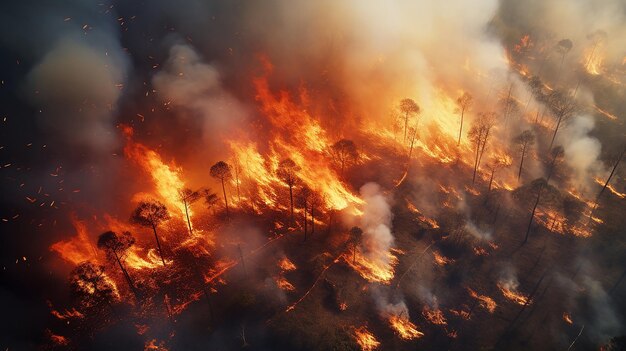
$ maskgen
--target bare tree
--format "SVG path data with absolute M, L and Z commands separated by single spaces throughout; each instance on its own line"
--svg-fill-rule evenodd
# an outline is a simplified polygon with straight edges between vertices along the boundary
M 122 259 L 127 251 L 135 242 L 135 240 L 129 232 L 124 232 L 119 234 L 112 231 L 108 231 L 99 235 L 97 243 L 98 248 L 104 251 L 109 259 L 114 260 L 119 266 L 131 290 L 137 298 L 139 296 L 138 292 L 127 270 L 123 264 Z
M 500 100 L 500 103 L 503 107 L 503 116 L 505 131 L 508 124 L 508 119 L 511 114 L 517 111 L 518 107 L 517 102 L 513 97 L 512 92 L 515 84 L 511 83 L 507 95 L 502 97 Z
M 321 207 L 322 207 L 324 202 L 322 197 L 318 192 L 314 191 L 312 191 L 309 201 L 310 212 L 311 224 L 311 233 L 312 235 L 315 231 L 315 215 L 317 211 L 321 212 L 322 211 Z
M 490 136 L 491 130 L 495 124 L 495 113 L 491 112 L 486 113 L 480 113 L 478 119 L 469 131 L 468 135 L 475 147 L 475 162 L 473 176 L 473 184 L 475 181 L 476 175 L 479 168 L 481 159 L 484 153 L 486 145 Z
M 552 150 L 552 160 L 549 166 L 547 179 L 539 179 L 533 182 L 532 186 L 537 189 L 537 195 L 536 200 L 532 209 L 530 218 L 526 233 L 525 238 L 522 244 L 523 245 L 527 242 L 537 208 L 541 198 L 542 193 L 544 189 L 548 184 L 550 180 L 556 165 L 559 159 L 563 157 L 564 151 L 562 147 L 558 146 Z
M 420 108 L 418 104 L 414 100 L 409 98 L 406 98 L 401 100 L 399 104 L 399 108 L 400 112 L 404 115 L 404 142 L 406 142 L 408 127 L 408 121 L 411 116 L 416 115 L 420 113 Z
M 216 179 L 220 180 L 222 186 L 227 216 L 230 219 L 229 213 L 229 209 L 228 202 L 225 189 L 225 182 L 232 177 L 231 171 L 231 167 L 227 163 L 223 161 L 219 161 L 210 168 L 210 175 Z
M 190 235 L 193 235 L 193 231 L 192 226 L 189 215 L 189 209 L 190 205 L 200 199 L 201 195 L 201 191 L 194 191 L 188 188 L 184 188 L 179 191 L 179 199 L 183 204 L 185 211 L 186 219 L 188 226 L 188 228 Z
M 164 267 L 166 264 L 164 258 L 163 252 L 157 232 L 157 226 L 161 223 L 169 218 L 169 214 L 165 205 L 155 200 L 148 201 L 142 201 L 133 212 L 131 216 L 131 222 L 145 227 L 152 228 L 156 242 L 158 251 Z
M 106 277 L 103 266 L 95 264 L 91 262 L 83 262 L 73 269 L 69 278 L 71 293 L 72 297 L 78 301 L 80 305 L 87 308 L 97 307 L 104 303 L 113 310 L 113 304 L 118 298 L 117 291 L 115 287 Z
M 293 192 L 293 188 L 298 181 L 297 172 L 301 169 L 292 159 L 288 158 L 281 161 L 278 166 L 277 173 L 278 177 L 289 187 L 290 203 L 290 210 L 291 222 L 293 225 L 294 219 L 294 209 Z
M 350 229 L 350 240 L 352 245 L 353 253 L 353 264 L 356 263 L 356 254 L 357 248 L 361 241 L 363 233 L 363 230 L 359 227 L 355 226 Z
M 524 159 L 529 148 L 534 144 L 535 140 L 534 133 L 530 130 L 525 130 L 519 135 L 514 139 L 514 142 L 519 145 L 521 154 L 518 175 L 518 180 L 520 179 L 523 166 Z
M 502 168 L 508 167 L 512 164 L 512 160 L 511 159 L 508 155 L 504 154 L 500 155 L 497 155 L 493 157 L 492 158 L 488 165 L 489 168 L 491 172 L 488 190 L 490 191 L 492 187 L 492 185 L 496 171 Z
M 608 186 L 618 167 L 626 152 L 626 147 L 625 147 L 616 159 L 611 171 L 609 175 L 602 188 L 596 197 L 591 212 L 590 210 L 589 219 L 591 219 L 598 205 L 598 202 L 600 198 Z
M 462 134 L 463 125 L 464 119 L 464 113 L 470 108 L 473 103 L 473 99 L 472 95 L 467 92 L 464 92 L 458 99 L 457 97 L 456 103 L 458 107 L 458 111 L 461 113 L 460 127 L 457 145 L 460 145 L 460 141 Z
M 548 97 L 548 102 L 553 114 L 557 120 L 557 121 L 552 138 L 550 145 L 551 150 L 556 136 L 559 129 L 562 124 L 568 122 L 579 109 L 579 107 L 575 100 L 568 96 L 564 93 L 560 91 L 554 90 Z
M 233 166 L 232 167 L 233 173 L 234 171 L 234 176 L 236 185 L 237 197 L 238 201 L 241 202 L 240 187 L 240 183 L 241 165 L 238 159 L 235 157 L 232 161 Z
M 352 140 L 345 139 L 341 139 L 331 146 L 330 151 L 334 161 L 339 165 L 340 169 L 340 175 L 343 177 L 345 167 L 352 164 L 356 163 L 358 158 L 358 154 L 356 146 Z

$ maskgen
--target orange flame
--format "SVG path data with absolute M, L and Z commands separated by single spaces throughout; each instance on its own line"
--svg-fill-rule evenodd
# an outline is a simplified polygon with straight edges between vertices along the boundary
M 422 337 L 425 334 L 418 330 L 416 325 L 409 321 L 409 319 L 403 314 L 401 315 L 390 315 L 389 320 L 390 326 L 399 337 L 406 340 L 410 340 Z
M 354 329 L 354 337 L 357 343 L 360 347 L 362 351 L 371 351 L 377 349 L 380 344 L 380 342 L 376 340 L 375 336 L 364 326 Z

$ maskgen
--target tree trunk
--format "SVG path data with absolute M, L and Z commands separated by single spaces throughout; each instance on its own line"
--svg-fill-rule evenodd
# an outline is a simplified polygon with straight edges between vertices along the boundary
M 478 164 L 478 159 L 480 146 L 480 142 L 478 142 L 476 146 L 475 162 L 473 176 L 472 181 L 472 185 L 473 183 L 474 185 L 477 172 Z
M 533 221 L 536 210 L 537 207 L 540 200 L 541 193 L 543 189 L 543 186 L 541 186 L 538 193 L 536 201 L 533 207 L 533 208 L 529 222 L 526 233 L 525 238 L 522 244 L 523 245 L 527 243 L 529 235 Z
M 556 127 L 555 128 L 550 145 L 549 149 L 551 150 L 554 142 L 562 120 L 562 116 L 559 116 Z
M 310 210 L 311 222 L 311 234 L 313 234 L 315 230 L 314 215 L 314 206 L 312 205 Z
M 224 180 L 222 177 L 221 182 L 223 190 L 223 194 L 225 202 L 226 212 L 228 220 L 230 217 L 229 213 L 229 209 L 226 192 L 225 191 L 225 187 Z
M 463 125 L 464 117 L 464 112 L 465 108 L 462 108 L 461 112 L 461 116 L 460 129 L 458 138 L 457 147 L 458 145 L 459 147 L 462 134 Z
M 189 230 L 190 236 L 193 236 L 193 232 L 189 216 L 188 211 L 188 204 L 186 200 L 183 200 L 183 202 L 185 210 L 186 219 L 188 224 L 188 228 Z
M 166 265 L 164 258 L 163 253 L 158 235 L 157 234 L 156 227 L 154 223 L 152 223 L 152 227 L 155 237 L 159 254 L 161 258 L 163 266 L 165 267 Z
M 488 191 L 491 191 L 493 179 L 494 179 L 495 170 L 495 166 L 492 170 L 489 183 Z
M 522 150 L 521 158 L 518 175 L 518 181 L 520 180 L 521 176 L 522 169 L 523 165 L 524 158 L 525 156 L 526 144 L 524 144 Z
M 114 255 L 117 262 L 124 275 L 131 290 L 136 297 L 139 298 L 138 292 L 135 287 L 133 282 L 129 274 L 121 262 L 121 260 L 115 250 L 113 250 Z
M 404 143 L 406 143 L 407 132 L 408 124 L 408 112 L 406 112 L 405 115 L 405 119 L 404 136 Z

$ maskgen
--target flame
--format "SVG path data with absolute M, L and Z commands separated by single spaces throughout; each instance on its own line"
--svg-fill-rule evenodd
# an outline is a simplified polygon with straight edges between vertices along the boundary
M 354 329 L 354 337 L 357 343 L 360 347 L 362 351 L 371 351 L 377 349 L 380 344 L 380 342 L 376 340 L 375 336 L 368 330 L 366 326 L 362 326 Z
M 178 167 L 166 164 L 157 152 L 143 145 L 132 140 L 133 130 L 128 126 L 122 126 L 122 129 L 127 139 L 127 143 L 124 149 L 125 156 L 136 162 L 144 171 L 150 174 L 154 183 L 156 192 L 170 209 L 174 209 L 180 212 L 182 221 L 186 221 L 186 210 L 184 205 L 180 199 L 180 191 L 186 187 L 181 177 L 182 170 Z M 192 213 L 190 208 L 186 208 L 191 219 Z
M 585 50 L 584 61 L 584 67 L 587 72 L 592 75 L 598 75 L 602 74 L 602 68 L 604 63 L 604 59 L 602 51 L 603 48 L 601 43 L 597 43 L 594 47 Z
M 408 317 L 403 314 L 399 315 L 390 315 L 389 320 L 390 326 L 399 337 L 406 340 L 410 340 L 422 337 L 425 334 L 418 330 L 416 325 L 409 321 Z
M 75 265 L 77 265 L 83 262 L 93 260 L 97 257 L 97 252 L 95 248 L 92 244 L 88 234 L 86 224 L 82 221 L 78 220 L 73 214 L 71 217 L 71 221 L 76 231 L 76 236 L 66 241 L 60 241 L 55 243 L 50 246 L 50 251 L 55 251 L 66 261 Z
M 447 322 L 444 316 L 442 311 L 438 308 L 431 309 L 429 306 L 424 306 L 422 313 L 423 317 L 433 324 L 438 325 L 447 325 Z
M 296 269 L 297 268 L 295 264 L 289 260 L 289 258 L 285 256 L 278 262 L 278 266 L 284 271 L 291 271 Z
M 497 306 L 496 302 L 491 298 L 487 296 L 483 295 L 480 295 L 473 290 L 469 288 L 467 288 L 468 292 L 469 292 L 470 296 L 478 300 L 481 307 L 486 308 L 489 312 L 490 313 L 494 313 L 495 310 Z
M 82 313 L 78 311 L 74 308 L 71 309 L 73 310 L 67 310 L 67 308 L 64 312 L 60 312 L 56 310 L 51 310 L 51 314 L 57 318 L 63 320 L 73 318 L 77 318 L 79 319 L 85 317 Z
M 149 249 L 147 254 L 145 258 L 140 256 L 140 249 L 136 246 L 132 246 L 129 250 L 124 260 L 127 266 L 134 269 L 138 270 L 145 269 L 153 269 L 162 267 L 161 259 L 155 249 Z M 166 260 L 166 264 L 170 264 L 173 262 L 170 260 Z
M 573 324 L 573 320 L 571 318 L 570 314 L 566 312 L 564 312 L 563 315 L 563 319 L 566 323 L 571 324 Z
M 611 184 L 607 184 L 606 189 L 607 189 L 613 194 L 621 199 L 626 198 L 626 193 L 622 193 L 616 190 Z M 600 179 L 596 177 L 594 179 L 596 183 L 602 186 L 604 186 L 605 182 Z
M 410 201 L 406 200 L 407 206 L 408 209 L 412 212 L 418 215 L 418 219 L 423 222 L 427 224 L 432 228 L 430 229 L 435 229 L 439 228 L 439 224 L 438 223 L 435 219 L 424 216 Z
M 290 291 L 294 291 L 296 289 L 295 288 L 286 278 L 282 276 L 277 276 L 279 277 L 275 277 L 274 280 L 279 288 L 282 290 Z
M 363 278 L 370 282 L 377 282 L 385 284 L 389 284 L 394 277 L 394 268 L 398 261 L 396 256 L 389 252 L 385 256 L 386 260 L 380 259 L 374 259 L 364 256 L 360 249 L 356 249 L 356 261 L 352 254 L 345 254 L 343 258 L 347 264 L 357 271 L 361 276 Z
M 435 251 L 432 251 L 434 260 L 437 265 L 442 266 L 453 263 L 456 261 L 452 259 L 450 259 L 442 255 L 437 251 L 433 250 Z
M 525 305 L 530 303 L 529 298 L 516 290 L 511 284 L 503 283 L 499 282 L 497 285 L 504 297 L 517 304 L 521 305 Z

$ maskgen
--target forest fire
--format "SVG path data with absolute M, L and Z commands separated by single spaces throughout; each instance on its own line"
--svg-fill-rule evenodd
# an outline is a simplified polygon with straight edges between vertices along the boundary
M 419 338 L 425 335 L 418 330 L 416 325 L 409 321 L 408 317 L 404 315 L 389 315 L 388 319 L 390 326 L 399 337 L 405 340 L 411 340 Z
M 10 30 L 0 34 L 7 49 L 0 95 L 0 176 L 3 180 L 0 219 L 3 234 L 0 306 L 30 323 L 8 323 L 0 332 L 0 349 L 17 350 L 26 345 L 43 349 L 185 350 L 191 348 L 310 350 L 444 349 L 481 350 L 624 348 L 625 274 L 623 266 L 626 186 L 624 132 L 624 7 L 613 0 L 606 4 L 495 0 L 471 5 L 459 0 L 449 2 L 295 2 L 199 4 L 185 0 L 171 8 L 157 1 L 148 11 L 135 3 L 64 4 L 55 12 L 38 0 L 29 5 L 5 4 Z M 38 20 L 27 26 L 13 24 L 34 13 Z
M 375 339 L 374 335 L 364 326 L 354 329 L 354 337 L 362 351 L 372 351 L 378 348 L 381 343 Z
M 506 282 L 498 282 L 497 286 L 500 290 L 504 297 L 513 302 L 519 305 L 528 305 L 531 301 L 528 296 L 526 296 L 521 293 L 517 291 L 513 284 Z

